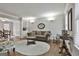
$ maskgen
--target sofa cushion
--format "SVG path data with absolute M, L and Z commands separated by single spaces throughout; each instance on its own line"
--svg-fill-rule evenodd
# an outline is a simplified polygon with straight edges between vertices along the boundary
M 30 32 L 26 34 L 29 36 L 32 36 L 32 33 Z
M 37 31 L 37 35 L 41 35 L 41 31 Z
M 33 31 L 35 35 L 37 35 L 37 31 Z
M 41 31 L 41 35 L 44 35 L 46 31 Z

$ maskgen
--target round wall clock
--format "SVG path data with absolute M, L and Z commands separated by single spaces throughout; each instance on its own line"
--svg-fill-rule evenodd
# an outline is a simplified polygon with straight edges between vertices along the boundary
M 39 30 L 40 29 L 44 29 L 45 28 L 45 24 L 41 23 L 39 24 L 38 25 Z

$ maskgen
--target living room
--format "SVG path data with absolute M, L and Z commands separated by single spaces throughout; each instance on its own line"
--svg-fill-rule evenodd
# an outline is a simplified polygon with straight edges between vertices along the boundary
M 76 32 L 77 31 L 73 28 L 76 28 L 76 24 L 74 23 L 77 22 L 73 19 L 75 19 L 74 15 L 78 15 L 74 13 L 79 13 L 78 12 L 78 11 L 76 12 L 77 8 L 74 7 L 78 7 L 78 4 L 73 4 L 75 3 L 70 4 L 62 3 L 39 3 L 41 4 L 37 3 L 36 4 L 32 3 L 28 3 L 30 4 L 24 3 L 19 3 L 21 4 L 16 3 L 12 4 L 6 3 L 2 3 L 4 4 L 0 4 L 0 41 L 3 42 L 4 39 L 4 41 L 7 40 L 8 42 L 6 44 L 5 41 L 3 45 L 3 47 L 2 44 L 1 42 L 0 46 L 2 46 L 3 48 L 6 47 L 7 53 L 9 56 L 22 55 L 22 56 L 33 55 L 53 56 L 57 56 L 66 55 L 64 56 L 71 55 L 79 55 L 78 50 L 78 49 L 74 47 L 75 48 L 72 48 L 74 45 L 72 41 L 74 40 L 67 40 L 66 42 L 67 48 L 65 48 L 66 51 L 63 50 L 62 53 L 58 53 L 61 51 L 58 51 L 64 49 L 59 47 L 61 46 L 59 45 L 63 46 L 61 45 L 62 41 L 60 40 L 60 36 L 64 37 L 62 35 L 62 31 L 65 30 L 64 33 L 67 29 L 68 30 L 68 34 L 69 36 L 67 37 L 65 35 L 66 39 L 69 39 L 72 37 L 74 37 Z M 69 19 L 69 24 L 68 23 L 68 19 L 67 19 L 68 14 L 70 15 L 69 17 L 71 17 L 70 10 L 73 9 L 72 11 L 73 15 L 72 13 L 72 20 L 70 20 Z M 10 41 L 9 43 L 10 39 L 12 42 L 12 44 L 10 47 L 5 46 L 4 46 L 4 45 L 9 44 L 11 43 Z M 75 38 L 76 44 L 77 45 L 78 43 Z M 6 55 L 6 51 L 3 51 L 5 52 L 4 55 Z M 68 45 L 68 42 L 70 42 L 70 45 Z M 1 51 L 0 55 L 3 55 Z M 73 25 L 68 25 L 71 24 Z M 70 19 L 71 19 L 71 18 L 68 18 Z M 70 22 L 72 21 L 72 23 Z M 65 34 L 67 34 L 66 32 Z M 70 36 L 71 37 L 69 38 L 69 37 Z M 61 41 L 61 43 L 59 42 Z M 69 13 L 68 12 L 69 10 Z

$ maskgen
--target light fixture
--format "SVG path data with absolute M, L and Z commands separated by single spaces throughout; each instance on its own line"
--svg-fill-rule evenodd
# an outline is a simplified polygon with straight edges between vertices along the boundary
M 27 17 L 26 19 L 30 21 L 30 23 L 34 23 L 36 18 L 34 17 Z
M 3 19 L 1 16 L 0 18 L 1 22 Z
M 36 21 L 33 19 L 31 19 L 30 22 L 33 23 Z
M 31 22 L 31 23 L 35 22 L 35 19 L 37 18 L 33 17 L 23 17 L 23 20 L 26 20 Z
M 0 20 L 3 21 L 11 21 L 9 19 L 0 17 Z
M 1 21 L 5 21 L 7 20 L 1 19 L 0 20 Z
M 36 19 L 35 17 L 24 17 L 21 19 L 25 20 L 29 20 Z
M 55 16 L 59 13 L 54 13 L 50 12 L 52 13 L 46 13 L 41 16 L 43 17 L 50 17 Z
M 35 19 L 35 17 L 28 17 L 25 19 L 31 20 Z
M 26 21 L 30 20 L 26 18 L 28 17 L 22 17 L 22 20 L 28 20 Z
M 55 17 L 48 17 L 47 20 L 52 21 L 50 20 L 55 20 Z
M 3 19 L 2 21 L 7 21 Z

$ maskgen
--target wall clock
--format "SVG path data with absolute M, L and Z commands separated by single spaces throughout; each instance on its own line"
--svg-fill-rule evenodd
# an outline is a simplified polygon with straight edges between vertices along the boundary
M 38 25 L 39 30 L 40 29 L 44 29 L 45 28 L 45 24 L 41 23 L 39 24 Z

